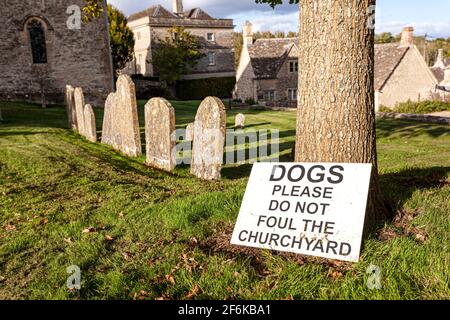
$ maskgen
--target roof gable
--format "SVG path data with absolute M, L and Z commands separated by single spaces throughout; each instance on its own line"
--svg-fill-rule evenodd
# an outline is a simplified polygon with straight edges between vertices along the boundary
M 265 79 L 271 79 L 276 77 L 279 70 L 298 40 L 298 38 L 277 38 L 273 39 L 259 39 L 255 41 L 253 45 L 249 46 L 248 50 L 250 55 L 251 62 L 254 72 L 256 78 Z
M 375 45 L 375 61 L 374 80 L 375 90 L 381 90 L 382 88 L 393 73 L 402 60 L 406 53 L 409 49 L 409 47 L 399 47 L 399 43 L 391 43 L 389 44 L 379 44 Z
M 141 18 L 147 17 L 158 18 L 176 18 L 177 16 L 173 14 L 163 7 L 163 6 L 159 5 L 155 5 L 147 9 L 129 16 L 128 21 L 132 21 L 137 20 Z
M 184 17 L 190 18 L 192 19 L 211 20 L 215 20 L 212 17 L 200 8 L 194 8 L 184 13 Z

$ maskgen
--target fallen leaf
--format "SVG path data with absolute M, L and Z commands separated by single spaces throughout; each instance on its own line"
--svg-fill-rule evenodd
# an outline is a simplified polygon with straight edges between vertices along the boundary
M 335 271 L 331 273 L 331 277 L 334 279 L 336 279 L 342 277 L 343 275 L 341 272 Z
M 45 218 L 41 220 L 40 222 L 41 226 L 43 224 L 47 224 L 49 222 L 48 218 Z
M 175 285 L 175 281 L 174 277 L 170 275 L 166 275 L 165 277 L 167 281 L 168 281 L 174 285 Z
M 16 229 L 17 228 L 13 225 L 10 224 L 6 225 L 4 229 L 7 231 L 11 231 Z
M 90 227 L 85 229 L 81 232 L 84 233 L 93 233 L 97 230 L 93 227 Z
M 125 260 L 128 260 L 130 257 L 130 255 L 126 252 L 122 252 L 122 255 Z
M 192 298 L 198 294 L 200 290 L 199 286 L 196 283 L 193 288 L 186 296 L 187 299 L 191 299 Z
M 64 238 L 64 241 L 70 244 L 72 243 L 72 239 L 70 237 L 68 238 Z
M 119 214 L 119 218 L 123 218 L 124 216 L 123 212 L 120 212 Z
M 106 235 L 105 238 L 106 241 L 113 241 L 114 239 L 112 236 L 108 235 Z

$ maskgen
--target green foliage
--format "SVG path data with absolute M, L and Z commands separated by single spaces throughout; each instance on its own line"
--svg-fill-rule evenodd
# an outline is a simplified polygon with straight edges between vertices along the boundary
M 158 39 L 154 53 L 152 63 L 160 77 L 161 80 L 169 85 L 173 85 L 184 74 L 196 66 L 198 62 L 205 55 L 200 52 L 201 46 L 197 38 L 194 36 L 183 27 L 172 27 L 169 31 L 169 35 L 164 39 Z
M 131 29 L 127 26 L 127 20 L 124 14 L 119 10 L 111 5 L 108 5 L 109 32 L 110 38 L 111 52 L 113 60 L 113 67 L 115 75 L 116 75 L 125 67 L 128 62 L 132 61 L 133 57 L 134 49 L 135 42 L 133 33 Z
M 209 96 L 213 96 L 224 99 L 226 98 L 230 98 L 236 82 L 235 77 L 224 77 L 222 78 L 212 78 L 206 79 L 190 80 L 178 81 L 176 85 L 176 90 L 178 99 L 183 100 L 201 100 Z
M 435 112 L 446 111 L 450 111 L 450 103 L 446 102 L 434 101 L 428 101 L 416 102 L 408 101 L 406 102 L 397 104 L 394 109 L 394 111 L 399 113 L 420 114 L 425 114 Z
M 252 98 L 248 98 L 245 100 L 245 104 L 252 106 L 256 104 L 256 101 Z
M 83 13 L 84 13 L 83 17 L 83 21 L 85 22 L 89 22 L 93 19 L 98 18 L 103 12 L 102 1 L 100 0 L 85 0 L 86 4 L 83 8 Z
M 393 110 L 384 105 L 380 105 L 379 110 L 379 112 L 389 113 L 394 111 Z
M 263 4 L 262 3 L 268 4 L 273 8 L 274 8 L 278 5 L 281 5 L 283 2 L 283 0 L 255 0 L 256 4 L 257 3 Z M 299 0 L 289 0 L 289 4 L 298 4 L 299 2 Z
M 399 36 L 395 37 L 389 32 L 385 32 L 380 34 L 375 35 L 375 43 L 378 44 L 383 44 L 397 42 L 399 41 Z

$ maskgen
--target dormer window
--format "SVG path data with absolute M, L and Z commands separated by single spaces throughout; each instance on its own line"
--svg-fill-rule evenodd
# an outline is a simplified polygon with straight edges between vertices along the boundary
M 42 22 L 36 19 L 32 19 L 28 24 L 27 28 L 29 35 L 32 58 L 34 64 L 47 64 L 47 52 L 46 45 L 45 30 L 43 26 Z
M 298 61 L 290 61 L 289 69 L 290 73 L 297 73 L 298 71 Z
M 211 42 L 214 42 L 215 40 L 215 34 L 213 33 L 207 33 L 207 40 Z

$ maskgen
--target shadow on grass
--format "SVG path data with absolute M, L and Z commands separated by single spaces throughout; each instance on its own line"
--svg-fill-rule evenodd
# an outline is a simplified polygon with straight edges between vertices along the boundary
M 450 167 L 431 167 L 429 168 L 414 168 L 403 170 L 399 172 L 391 173 L 380 175 L 380 184 L 384 194 L 393 209 L 397 211 L 402 208 L 405 202 L 412 197 L 415 191 L 420 190 L 436 188 L 440 188 L 445 185 L 449 185 L 450 183 L 447 178 L 450 173 Z
M 377 134 L 378 138 L 386 138 L 394 134 L 398 137 L 408 138 L 415 137 L 422 135 L 427 135 L 435 138 L 450 134 L 450 127 L 443 125 L 430 124 L 424 123 L 419 123 L 410 121 L 389 119 L 377 120 Z

